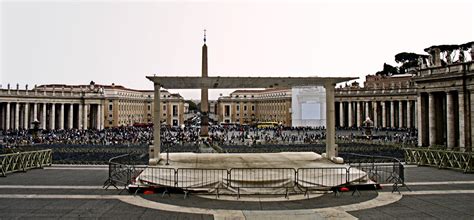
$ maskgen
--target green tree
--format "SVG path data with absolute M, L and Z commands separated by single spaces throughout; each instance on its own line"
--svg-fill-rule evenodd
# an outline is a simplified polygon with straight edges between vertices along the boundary
M 198 111 L 198 107 L 197 106 L 194 102 L 190 100 L 186 100 L 185 103 L 188 103 L 189 107 L 189 111 Z

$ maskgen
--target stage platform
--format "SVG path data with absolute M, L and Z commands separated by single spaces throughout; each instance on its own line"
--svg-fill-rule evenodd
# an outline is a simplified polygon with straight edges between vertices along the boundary
M 191 191 L 203 191 L 211 193 L 217 190 L 221 193 L 270 194 L 295 193 L 310 190 L 329 190 L 335 187 L 352 183 L 367 183 L 367 173 L 350 167 L 345 164 L 337 164 L 313 152 L 282 152 L 280 153 L 240 153 L 230 154 L 208 153 L 170 153 L 167 166 L 167 154 L 161 154 L 159 163 L 155 166 L 149 166 L 138 175 L 135 182 L 139 187 L 176 187 Z

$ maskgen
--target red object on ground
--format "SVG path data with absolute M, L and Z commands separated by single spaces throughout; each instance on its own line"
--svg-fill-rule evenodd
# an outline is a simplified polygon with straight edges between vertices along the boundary
M 154 191 L 152 190 L 145 190 L 144 193 L 144 195 L 147 195 L 154 194 Z
M 342 192 L 348 192 L 349 190 L 349 188 L 345 187 L 341 187 L 340 190 Z

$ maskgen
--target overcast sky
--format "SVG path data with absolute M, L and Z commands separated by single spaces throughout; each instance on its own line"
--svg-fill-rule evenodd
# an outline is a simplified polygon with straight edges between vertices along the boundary
M 474 40 L 474 1 L 453 0 L 445 1 L 436 0 L 414 1 L 315 1 L 180 1 L 123 1 L 119 2 L 105 1 L 66 1 L 1 1 L 1 35 L 0 81 L 4 89 L 7 83 L 25 85 L 61 83 L 66 84 L 87 84 L 92 80 L 100 84 L 120 84 L 133 89 L 153 89 L 153 84 L 144 77 L 153 74 L 167 76 L 177 75 L 197 76 L 201 74 L 201 49 L 203 42 L 203 29 L 207 29 L 207 42 L 209 53 L 209 76 L 355 76 L 364 79 L 366 74 L 373 74 L 382 68 L 384 62 L 395 64 L 394 55 L 403 51 L 422 53 L 424 48 L 437 44 L 459 44 Z M 198 99 L 200 93 L 196 90 L 180 90 L 183 97 Z M 212 91 L 210 99 L 216 99 L 220 93 L 227 91 Z

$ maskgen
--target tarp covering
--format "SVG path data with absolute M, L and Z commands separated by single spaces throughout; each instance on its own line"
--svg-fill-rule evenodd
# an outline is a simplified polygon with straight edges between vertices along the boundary
M 313 152 L 281 152 L 283 153 L 218 154 L 173 153 L 169 155 L 169 165 L 162 165 L 166 162 L 166 158 L 161 158 L 159 166 L 148 166 L 135 180 L 140 185 L 150 185 L 181 188 L 189 190 L 213 192 L 218 189 L 220 193 L 235 193 L 238 189 L 240 193 L 263 194 L 279 194 L 288 192 L 298 192 L 302 190 L 328 190 L 333 187 L 351 183 L 367 183 L 367 173 L 342 164 L 335 164 Z

